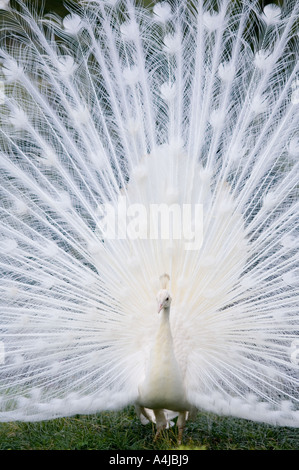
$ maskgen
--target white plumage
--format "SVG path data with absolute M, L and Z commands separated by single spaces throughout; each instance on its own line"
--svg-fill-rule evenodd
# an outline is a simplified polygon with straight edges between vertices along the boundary
M 157 298 L 158 304 L 158 313 L 162 312 L 159 327 L 150 352 L 149 363 L 145 370 L 145 375 L 144 379 L 138 388 L 137 409 L 141 415 L 143 414 L 145 418 L 149 416 L 150 410 L 152 410 L 157 424 L 157 432 L 167 426 L 167 410 L 175 410 L 185 414 L 190 406 L 186 398 L 183 375 L 175 356 L 169 319 L 171 300 L 170 294 L 165 288 L 159 291 Z
M 294 0 L 260 9 L 258 2 L 205 1 L 157 3 L 151 12 L 135 5 L 132 1 L 84 1 L 62 20 L 53 15 L 40 19 L 21 1 L 17 12 L 2 0 L 0 90 L 1 197 L 0 228 L 1 313 L 0 420 L 41 420 L 76 414 L 118 409 L 132 403 L 143 421 L 155 420 L 158 431 L 169 426 L 177 413 L 180 440 L 187 415 L 198 409 L 281 425 L 299 427 L 298 388 L 298 138 L 298 36 L 296 28 L 299 6 Z M 169 274 L 169 285 L 160 285 L 160 275 Z M 162 305 L 158 315 L 156 301 Z

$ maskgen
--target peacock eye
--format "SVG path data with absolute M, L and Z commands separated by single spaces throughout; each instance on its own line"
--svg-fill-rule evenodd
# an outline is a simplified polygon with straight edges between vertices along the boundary
M 167 301 L 170 299 L 167 297 L 166 300 Z

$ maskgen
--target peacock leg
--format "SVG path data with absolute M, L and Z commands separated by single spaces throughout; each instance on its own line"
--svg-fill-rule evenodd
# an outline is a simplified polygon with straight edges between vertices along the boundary
M 150 416 L 149 415 L 144 407 L 136 403 L 135 406 L 135 410 L 137 415 L 142 423 L 143 424 L 147 424 L 147 422 L 152 421 L 152 417 Z
M 178 428 L 178 442 L 179 446 L 181 444 L 184 430 L 186 421 L 187 412 L 180 412 L 178 418 L 177 424 Z
M 156 420 L 156 433 L 154 438 L 154 442 L 156 441 L 161 431 L 162 431 L 166 428 L 167 424 L 167 422 L 164 411 L 161 409 L 156 409 L 158 410 L 154 410 L 153 409 Z

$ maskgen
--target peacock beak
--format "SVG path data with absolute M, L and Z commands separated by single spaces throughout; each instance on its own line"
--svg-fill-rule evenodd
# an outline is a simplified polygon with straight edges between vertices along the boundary
M 163 308 L 163 304 L 160 304 L 158 309 L 158 313 L 160 313 L 160 312 Z

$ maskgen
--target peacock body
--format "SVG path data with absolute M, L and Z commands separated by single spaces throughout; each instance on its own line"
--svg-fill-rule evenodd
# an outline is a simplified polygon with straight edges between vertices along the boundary
M 1 2 L 0 134 L 1 154 L 0 284 L 2 361 L 0 368 L 0 420 L 42 420 L 76 414 L 112 410 L 134 403 L 142 420 L 155 419 L 159 428 L 167 427 L 174 411 L 180 414 L 181 424 L 192 410 L 199 409 L 285 426 L 299 426 L 298 361 L 298 165 L 299 147 L 298 124 L 298 36 L 296 28 L 299 4 L 290 0 L 280 7 L 271 4 L 261 10 L 258 2 L 208 1 L 156 3 L 151 12 L 129 1 L 81 0 L 63 20 L 54 15 L 39 18 L 26 2 L 18 2 L 14 10 L 6 0 Z M 163 305 L 157 314 L 157 294 Z

